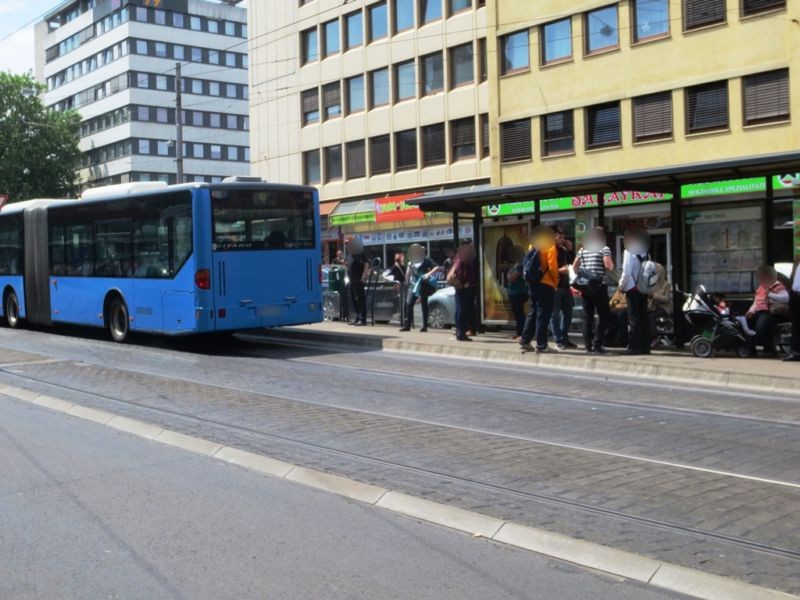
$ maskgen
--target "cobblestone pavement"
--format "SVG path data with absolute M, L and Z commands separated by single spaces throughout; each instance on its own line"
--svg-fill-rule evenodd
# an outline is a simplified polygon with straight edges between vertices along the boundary
M 379 353 L 334 353 L 250 343 L 145 340 L 127 347 L 75 336 L 6 331 L 0 333 L 0 381 L 33 388 L 207 438 L 421 496 L 693 567 L 797 593 L 800 587 L 800 398 L 763 396 L 538 373 L 529 370 Z

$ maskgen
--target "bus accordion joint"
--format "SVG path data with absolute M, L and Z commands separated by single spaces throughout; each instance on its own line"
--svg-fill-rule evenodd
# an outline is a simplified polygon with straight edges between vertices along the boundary
M 195 274 L 195 284 L 198 289 L 203 290 L 211 290 L 211 275 L 209 269 L 199 269 Z

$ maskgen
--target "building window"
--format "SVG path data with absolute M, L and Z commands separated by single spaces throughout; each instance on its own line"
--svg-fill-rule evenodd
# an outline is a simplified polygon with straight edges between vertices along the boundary
M 170 142 L 165 140 L 157 140 L 157 155 L 162 156 L 170 156 Z
M 163 123 L 169 123 L 169 111 L 167 108 L 157 107 L 156 110 L 156 122 Z
M 305 184 L 317 184 L 321 182 L 320 163 L 320 154 L 318 150 L 304 151 L 303 156 L 304 180 Z
M 342 150 L 340 145 L 336 145 L 324 148 L 325 181 L 328 182 L 342 179 Z
M 673 134 L 673 123 L 672 92 L 668 91 L 639 97 L 633 99 L 633 116 L 634 140 L 638 142 L 650 140 L 671 138 Z
M 502 54 L 501 73 L 504 75 L 524 71 L 529 68 L 529 32 L 527 29 L 522 31 L 511 34 L 501 37 L 501 46 Z
M 220 96 L 221 92 L 220 85 L 220 83 L 216 81 L 209 81 L 209 95 L 214 96 Z
M 326 120 L 329 119 L 341 116 L 341 95 L 340 82 L 336 81 L 325 85 L 322 89 L 324 114 Z
M 684 24 L 684 29 L 689 30 L 725 22 L 726 20 L 726 0 L 684 0 L 683 6 Z
M 301 93 L 301 100 L 303 116 L 303 124 L 306 125 L 320 121 L 319 100 L 318 88 L 314 88 Z
M 358 11 L 345 16 L 345 23 L 346 49 L 351 49 L 363 45 L 363 15 L 361 11 Z
M 634 23 L 634 41 L 638 42 L 667 35 L 670 29 L 669 18 L 669 0 L 635 0 L 632 4 Z
M 585 53 L 590 54 L 597 53 L 618 47 L 619 40 L 618 17 L 618 10 L 616 5 L 595 10 L 586 13 L 584 18 L 585 22 L 584 29 L 586 40 Z
M 145 40 L 136 40 L 136 53 L 140 55 L 148 55 L 148 42 Z
M 151 153 L 150 146 L 150 140 L 144 139 L 138 139 L 138 154 L 144 155 L 148 155 Z
M 210 158 L 213 160 L 222 160 L 222 146 L 213 144 L 210 147 Z
M 386 2 L 384 1 L 372 5 L 368 7 L 369 23 L 369 41 L 371 42 L 388 36 L 388 14 Z
M 185 60 L 185 47 L 181 45 L 173 45 L 173 58 L 181 61 Z
M 489 119 L 488 114 L 485 113 L 480 115 L 481 147 L 481 158 L 488 158 L 490 155 L 490 138 Z
M 369 139 L 369 151 L 370 175 L 388 174 L 391 170 L 390 135 L 380 135 Z
M 167 44 L 163 42 L 155 42 L 154 47 L 154 53 L 156 57 L 164 58 L 168 58 Z
M 567 18 L 544 25 L 540 30 L 541 46 L 541 63 L 545 65 L 570 59 L 572 56 L 572 23 L 571 18 Z
M 339 20 L 335 19 L 327 22 L 322 25 L 324 49 L 324 54 L 323 58 L 336 54 L 340 51 Z
M 415 61 L 411 60 L 395 66 L 395 102 L 397 102 L 416 97 Z
M 442 18 L 442 0 L 420 0 L 419 12 L 421 24 L 426 24 L 438 20 Z
M 196 31 L 202 31 L 202 21 L 200 17 L 194 16 L 190 16 L 190 29 Z
M 440 123 L 422 127 L 422 147 L 423 155 L 422 157 L 423 167 L 427 167 L 431 166 L 444 164 L 446 162 L 445 139 L 445 129 L 444 124 Z
M 442 52 L 438 52 L 433 54 L 422 57 L 422 80 L 421 84 L 422 90 L 422 95 L 429 95 L 444 91 L 444 79 L 443 56 Z
M 390 103 L 389 75 L 388 68 L 382 68 L 369 73 L 370 95 L 370 108 L 386 105 Z
M 198 79 L 191 79 L 191 94 L 202 95 L 203 93 L 203 81 Z
M 531 119 L 520 119 L 522 120 L 511 121 L 500 124 L 501 130 L 502 160 L 505 163 L 524 160 L 530 160 L 532 156 Z
M 462 159 L 475 157 L 476 152 L 475 122 L 473 117 L 469 117 L 462 119 L 452 121 L 450 125 L 451 129 L 451 160 L 454 162 Z
M 450 80 L 451 89 L 453 88 L 474 83 L 474 51 L 472 42 L 450 48 L 450 63 L 451 67 Z
M 305 31 L 301 33 L 302 56 L 302 64 L 305 64 L 318 60 L 318 37 L 316 27 Z
M 237 67 L 237 63 L 236 54 L 228 51 L 225 55 L 225 65 L 229 67 L 233 68 Z
M 687 132 L 694 133 L 714 130 L 727 129 L 729 125 L 728 100 L 728 81 L 723 81 L 687 88 L 686 93 L 687 117 Z
M 204 127 L 204 119 L 202 111 L 192 111 L 192 125 L 198 127 Z
M 589 149 L 617 146 L 621 144 L 621 114 L 619 101 L 593 106 L 586 109 L 586 118 L 587 124 L 586 131 L 587 139 L 586 144 Z
M 366 156 L 365 143 L 362 139 L 356 141 L 348 142 L 345 147 L 346 157 L 346 175 L 347 179 L 356 179 L 366 177 Z
M 219 22 L 216 20 L 212 19 L 208 19 L 207 22 L 207 30 L 209 33 L 218 34 L 219 32 Z
M 227 149 L 227 160 L 230 161 L 237 161 L 239 160 L 238 153 L 238 147 L 234 146 L 228 146 Z
M 184 15 L 181 13 L 172 13 L 172 26 L 175 28 L 181 28 L 179 29 L 185 28 L 185 24 Z
M 416 129 L 412 129 L 395 133 L 395 166 L 397 171 L 412 169 L 417 169 L 417 138 Z
M 364 110 L 365 105 L 364 75 L 359 75 L 346 80 L 347 114 L 353 114 Z
M 193 152 L 192 156 L 196 159 L 205 159 L 205 145 L 198 143 L 193 143 Z
M 788 68 L 749 76 L 743 78 L 744 96 L 744 117 L 745 125 L 752 125 L 773 122 L 780 122 L 789 120 L 790 116 L 789 76 Z
M 488 78 L 488 52 L 486 38 L 481 38 L 478 40 L 479 58 L 479 82 L 485 82 Z
M 221 128 L 222 122 L 222 117 L 220 113 L 210 113 L 209 118 L 209 126 L 213 128 Z
M 449 4 L 449 14 L 452 15 L 472 8 L 472 0 L 447 0 Z
M 394 32 L 397 33 L 409 30 L 414 27 L 414 4 L 415 0 L 393 0 L 394 20 Z
M 574 133 L 573 110 L 548 114 L 541 117 L 542 137 L 542 156 L 550 156 L 573 153 L 574 149 Z
M 747 16 L 773 10 L 782 9 L 786 7 L 786 0 L 742 0 L 742 12 L 743 16 Z

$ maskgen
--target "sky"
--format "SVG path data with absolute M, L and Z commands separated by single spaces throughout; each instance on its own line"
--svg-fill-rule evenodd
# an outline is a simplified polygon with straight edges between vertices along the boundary
M 33 23 L 55 7 L 61 4 L 64 0 L 0 0 L 0 43 L 2 43 L 2 52 L 0 52 L 0 71 L 10 70 L 15 73 L 24 73 L 34 68 L 34 28 Z M 243 2 L 240 6 L 245 7 L 247 3 Z

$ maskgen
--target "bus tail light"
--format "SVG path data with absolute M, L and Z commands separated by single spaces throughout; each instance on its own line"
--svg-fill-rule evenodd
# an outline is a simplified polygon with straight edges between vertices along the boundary
M 211 290 L 211 275 L 209 269 L 199 269 L 195 274 L 195 283 L 198 289 L 203 290 Z

